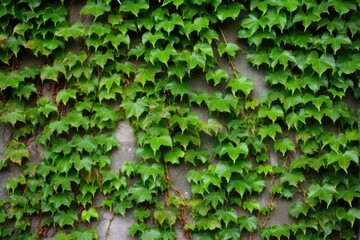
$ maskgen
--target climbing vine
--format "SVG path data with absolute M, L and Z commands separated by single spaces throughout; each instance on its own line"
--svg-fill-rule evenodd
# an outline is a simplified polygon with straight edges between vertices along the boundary
M 130 235 L 142 239 L 176 239 L 175 225 L 179 225 L 186 239 L 252 239 L 255 235 L 265 239 L 355 239 L 360 216 L 358 202 L 360 197 L 359 160 L 359 110 L 349 107 L 348 103 L 358 101 L 360 94 L 360 34 L 359 1 L 352 0 L 232 1 L 208 0 L 121 1 L 109 0 L 90 0 L 82 2 L 79 13 L 70 13 L 71 0 L 52 1 L 28 0 L 17 1 L 3 0 L 0 4 L 0 97 L 0 122 L 11 128 L 12 132 L 0 162 L 1 173 L 17 167 L 21 173 L 6 180 L 8 198 L 0 200 L 0 239 L 39 239 L 53 236 L 57 239 L 97 239 L 97 233 L 89 224 L 99 218 L 99 208 L 109 209 L 115 214 L 125 216 L 132 208 L 137 222 L 128 229 Z M 111 153 L 120 145 L 111 133 L 125 118 L 131 122 L 137 141 L 137 160 L 127 160 L 117 172 L 111 168 Z M 270 91 L 259 99 L 253 98 L 254 82 L 236 69 L 234 61 L 237 54 L 244 54 L 252 65 L 265 71 Z M 188 166 L 186 176 L 191 187 L 191 197 L 185 197 L 182 192 L 174 187 L 168 168 L 181 164 Z M 267 223 L 274 209 L 276 198 L 294 202 L 287 210 L 293 221 L 283 225 Z M 238 30 L 238 42 L 230 42 L 222 31 L 225 24 L 233 24 Z M 190 83 L 205 80 L 212 91 L 194 90 Z M 207 109 L 210 119 L 204 120 L 196 112 L 195 108 Z M 212 149 L 204 147 L 204 135 L 215 140 Z M 38 158 L 30 153 L 35 141 L 39 154 Z M 269 194 L 268 202 L 259 201 L 260 194 Z M 275 163 L 270 158 L 271 153 L 281 160 Z M 102 199 L 101 204 L 95 203 L 95 198 Z M 227 62 L 226 67 L 219 60 Z

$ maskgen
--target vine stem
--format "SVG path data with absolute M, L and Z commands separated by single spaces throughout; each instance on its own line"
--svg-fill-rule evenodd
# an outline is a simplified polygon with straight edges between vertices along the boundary
M 229 56 L 228 58 L 228 61 L 230 66 L 231 66 L 234 76 L 237 78 L 239 77 L 238 73 L 239 73 L 238 71 L 231 60 Z M 218 28 L 225 43 L 226 44 L 228 44 L 227 38 L 226 37 L 220 26 L 218 24 Z

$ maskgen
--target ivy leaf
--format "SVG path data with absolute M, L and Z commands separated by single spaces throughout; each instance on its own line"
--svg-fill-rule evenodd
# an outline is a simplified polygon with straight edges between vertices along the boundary
M 47 6 L 43 11 L 42 14 L 43 22 L 50 20 L 56 25 L 57 23 L 66 21 L 67 10 L 66 9 L 64 6 L 61 6 L 57 8 L 55 8 L 51 6 Z
M 247 155 L 249 151 L 248 147 L 245 142 L 244 144 L 243 142 L 238 144 L 234 147 L 232 143 L 231 142 L 227 142 L 229 143 L 224 144 L 221 149 L 219 155 L 222 156 L 226 153 L 230 156 L 229 157 L 233 160 L 234 164 L 239 157 L 241 153 L 246 156 L 248 156 Z
M 294 217 L 295 218 L 299 218 L 299 215 L 302 214 L 303 216 L 307 216 L 308 211 L 310 207 L 307 204 L 300 201 L 295 202 L 297 203 L 292 204 L 290 208 L 289 207 L 289 212 L 290 216 Z
M 334 70 L 335 68 L 335 60 L 333 56 L 329 54 L 323 53 L 320 58 L 318 52 L 314 51 L 312 51 L 309 55 L 306 61 L 306 63 L 311 65 L 312 67 L 319 75 L 320 77 L 327 69 L 331 69 Z
M 237 2 L 232 2 L 229 4 L 223 4 L 217 9 L 216 14 L 217 18 L 221 21 L 223 22 L 224 20 L 228 18 L 232 18 L 234 20 L 238 17 L 241 10 L 245 9 L 243 5 Z
M 217 209 L 215 213 L 215 217 L 216 215 L 220 221 L 221 220 L 225 223 L 225 227 L 227 227 L 230 222 L 232 222 L 236 223 L 237 221 L 237 213 L 235 209 L 233 208 L 227 208 L 224 207 Z
M 270 66 L 270 57 L 269 53 L 263 52 L 255 52 L 253 53 L 248 53 L 246 56 L 248 61 L 254 65 L 258 68 L 261 64 L 268 64 L 266 65 Z
M 247 200 L 243 202 L 243 206 L 244 210 L 248 210 L 251 214 L 254 210 L 260 210 L 261 207 L 259 201 L 253 198 L 248 200 Z
M 149 163 L 143 162 L 142 163 L 138 165 L 138 169 L 137 170 L 141 177 L 144 183 L 150 178 L 148 177 L 152 177 L 152 181 L 153 179 L 154 181 L 159 177 L 163 177 L 164 175 L 164 167 L 161 165 L 157 163 L 151 165 L 147 164 Z
M 232 92 L 234 96 L 236 96 L 236 92 L 240 90 L 244 93 L 246 97 L 250 94 L 251 90 L 254 88 L 254 84 L 252 80 L 244 76 L 241 76 L 243 77 L 233 79 L 228 82 L 227 87 L 228 88 L 230 87 Z
M 239 216 L 238 222 L 240 225 L 241 232 L 244 227 L 249 233 L 254 232 L 257 228 L 258 230 L 259 222 L 259 221 L 257 217 L 253 216 L 248 217 L 246 216 L 241 216 L 240 218 Z
M 147 201 L 152 201 L 153 199 L 152 193 L 153 191 L 146 186 L 145 186 L 140 183 L 138 183 L 129 189 L 129 193 L 132 195 L 130 197 L 134 199 L 136 203 L 141 203 Z
M 345 153 L 340 153 L 333 151 L 330 152 L 327 159 L 327 164 L 339 163 L 338 164 L 347 174 L 351 161 L 352 161 L 357 164 L 359 163 L 359 159 L 358 154 L 354 151 L 347 150 Z
M 51 99 L 47 97 L 42 97 L 37 100 L 37 110 L 39 114 L 41 113 L 48 117 L 50 113 L 58 111 L 57 106 L 53 103 Z
M 275 151 L 279 151 L 282 153 L 283 157 L 287 151 L 295 151 L 295 147 L 294 144 L 291 139 L 287 138 L 283 138 L 285 139 L 277 140 L 274 143 L 274 147 Z
M 68 209 L 66 212 L 63 210 L 61 210 L 55 213 L 55 214 L 53 217 L 54 223 L 60 224 L 58 225 L 61 227 L 63 227 L 67 225 L 73 226 L 74 222 L 78 220 L 78 217 L 76 211 L 72 209 Z
M 178 81 L 174 80 L 167 82 L 165 89 L 170 91 L 174 96 L 176 96 L 180 95 L 180 101 L 182 101 L 184 95 L 188 95 L 190 91 L 189 87 L 187 83 L 179 83 Z
M 248 15 L 241 21 L 241 26 L 245 28 L 249 29 L 249 34 L 250 36 L 254 34 L 259 28 L 260 27 L 264 28 L 266 26 L 266 22 L 267 23 L 265 18 L 259 18 L 254 14 L 252 13 Z
M 58 80 L 59 73 L 61 73 L 65 74 L 66 72 L 65 68 L 63 64 L 59 62 L 55 62 L 52 66 L 46 65 L 42 69 L 40 77 L 42 81 L 47 80 L 52 80 L 57 82 Z
M 179 158 L 183 158 L 185 156 L 185 152 L 180 149 L 179 147 L 175 147 L 174 149 L 168 151 L 164 154 L 164 158 L 165 162 L 170 162 L 172 164 L 179 164 Z
M 23 158 L 25 158 L 29 159 L 30 156 L 29 151 L 26 145 L 23 143 L 16 140 L 11 140 L 4 152 L 2 157 L 2 161 L 10 160 L 11 161 L 20 165 L 21 165 Z
M 6 104 L 3 110 L 2 111 L 0 118 L 0 121 L 4 123 L 8 122 L 12 124 L 12 126 L 16 126 L 14 125 L 18 122 L 24 122 L 25 124 L 26 116 L 24 110 L 24 106 L 23 102 L 14 100 L 15 99 L 10 99 Z
M 332 202 L 333 196 L 336 192 L 337 194 L 336 188 L 335 186 L 327 183 L 322 186 L 321 186 L 318 184 L 311 184 L 311 185 L 308 190 L 308 193 L 307 198 L 310 200 L 314 198 L 318 198 L 319 200 L 324 201 L 327 203 L 327 207 L 329 207 L 330 203 Z
M 321 44 L 323 44 L 325 50 L 327 46 L 327 45 L 331 45 L 332 48 L 334 52 L 334 55 L 340 49 L 342 44 L 347 45 L 351 44 L 352 43 L 350 39 L 345 35 L 339 34 L 335 37 L 334 37 L 327 33 L 325 33 L 321 38 Z
M 155 83 L 155 74 L 161 72 L 161 66 L 157 65 L 141 65 L 137 71 L 134 81 L 140 83 L 143 87 L 146 83 L 147 82 L 151 82 Z
M 176 13 L 172 13 L 170 16 L 170 20 L 169 18 L 163 20 L 158 23 L 157 23 L 155 27 L 156 31 L 159 31 L 160 29 L 164 29 L 168 34 L 169 37 L 172 30 L 173 31 L 175 27 L 175 25 L 182 26 L 184 26 L 183 21 L 180 15 Z
M 213 215 L 210 215 L 206 217 L 197 218 L 197 220 L 195 224 L 198 229 L 206 230 L 210 230 L 219 229 L 221 228 L 221 224 L 217 217 Z M 202 237 L 201 239 L 203 239 Z
M 295 170 L 293 171 L 287 171 L 283 172 L 280 178 L 280 184 L 282 184 L 285 182 L 286 182 L 291 186 L 297 187 L 299 182 L 301 182 L 305 181 L 305 177 L 303 173 L 299 171 Z
M 98 239 L 97 233 L 95 229 L 75 229 L 70 235 L 70 239 L 85 240 L 91 240 Z M 69 237 L 65 238 L 68 239 L 69 239 Z
M 207 102 L 209 110 L 213 112 L 213 111 L 226 112 L 230 112 L 230 108 L 231 106 L 234 110 L 236 107 L 238 102 L 237 98 L 232 95 L 228 94 L 223 98 L 221 92 L 217 91 L 216 91 L 212 93 L 211 93 L 208 99 L 208 102 Z
M 338 73 L 341 75 L 345 73 L 346 74 L 351 74 L 355 72 L 360 69 L 360 54 L 353 53 L 351 54 L 343 54 L 338 58 L 336 63 L 338 68 Z
M 93 218 L 98 219 L 99 217 L 99 215 L 95 208 L 92 207 L 87 210 L 86 209 L 82 211 L 81 216 L 82 220 L 89 222 L 90 222 L 90 219 Z
M 95 63 L 99 65 L 103 70 L 106 63 L 107 63 L 109 59 L 112 60 L 114 60 L 114 56 L 112 51 L 111 50 L 107 50 L 105 54 L 101 52 L 95 52 L 91 57 L 91 61 L 95 61 Z
M 230 56 L 234 58 L 236 53 L 240 48 L 239 46 L 233 43 L 221 43 L 218 47 L 218 52 L 221 58 L 223 54 L 226 53 Z
M 71 183 L 73 182 L 77 184 L 79 184 L 80 181 L 78 176 L 73 174 L 69 174 L 65 176 L 61 175 L 55 175 L 55 174 L 51 176 L 50 181 L 51 185 L 52 185 L 54 190 L 57 191 L 61 185 L 62 192 L 63 191 L 72 191 L 71 188 Z
M 258 114 L 259 118 L 263 118 L 267 117 L 271 119 L 273 123 L 274 123 L 277 118 L 282 118 L 284 117 L 284 113 L 281 107 L 277 105 L 274 105 L 269 108 L 268 107 L 263 105 L 263 106 L 260 107 Z
M 208 83 L 211 78 L 214 82 L 214 86 L 218 85 L 221 81 L 223 79 L 227 80 L 229 76 L 228 76 L 227 72 L 222 69 L 218 69 L 214 71 L 208 71 L 205 76 Z
M 84 28 L 81 22 L 77 21 L 76 21 L 71 24 L 70 28 L 67 23 L 65 24 L 61 24 L 61 26 L 57 27 L 57 29 L 55 33 L 55 36 L 63 37 L 66 41 L 71 37 L 75 39 L 81 36 L 83 36 L 84 32 Z
M 282 133 L 282 130 L 279 124 L 275 123 L 273 123 L 269 125 L 261 125 L 259 129 L 259 134 L 261 137 L 261 141 L 268 136 L 274 140 L 275 142 L 275 137 L 277 132 L 280 133 Z
M 177 10 L 179 6 L 183 4 L 184 0 L 164 0 L 162 7 L 163 6 L 164 6 L 170 3 L 171 1 L 175 6 Z
M 105 13 L 110 11 L 110 6 L 108 6 L 105 2 L 101 1 L 97 1 L 89 0 L 91 1 L 87 1 L 86 5 L 81 9 L 80 14 L 82 15 L 86 14 L 90 14 L 94 16 L 94 22 L 95 22 L 97 18 Z
M 183 30 L 188 39 L 190 38 L 190 33 L 193 33 L 191 32 L 195 31 L 199 34 L 202 29 L 207 29 L 209 25 L 209 19 L 205 17 L 196 17 L 193 22 L 191 21 L 185 21 L 184 24 Z
M 161 227 L 165 221 L 166 222 L 168 227 L 169 226 L 171 227 L 176 223 L 177 217 L 177 213 L 170 209 L 166 210 L 162 209 L 161 210 L 157 209 L 158 210 L 155 210 L 153 214 L 155 219 L 156 220 L 160 223 Z M 157 237 L 156 239 L 158 239 Z
M 151 61 L 154 65 L 154 60 L 156 60 L 156 59 L 168 66 L 168 63 L 171 55 L 172 56 L 177 55 L 177 53 L 173 46 L 170 44 L 168 44 L 165 49 L 161 50 L 161 49 L 156 48 L 150 51 L 150 63 Z
M 56 102 L 58 105 L 61 101 L 65 106 L 70 98 L 76 100 L 76 90 L 74 89 L 61 89 L 56 96 Z
M 70 206 L 72 202 L 75 198 L 75 196 L 73 192 L 68 191 L 58 194 L 54 194 L 50 196 L 48 200 L 55 208 L 55 209 L 59 209 L 62 206 L 70 207 Z
M 288 62 L 292 62 L 295 63 L 296 61 L 295 56 L 290 51 L 279 48 L 274 48 L 271 50 L 270 57 L 272 59 L 271 63 L 271 67 L 274 69 L 277 64 L 279 63 L 284 66 L 283 67 L 284 71 L 288 66 Z
M 165 146 L 172 147 L 172 140 L 170 136 L 166 135 L 163 135 L 159 136 L 152 136 L 148 138 L 145 142 L 146 143 L 150 144 L 150 146 L 154 153 L 161 148 L 159 147 L 161 146 Z
M 142 10 L 146 10 L 149 8 L 149 4 L 144 0 L 138 0 L 134 1 L 122 1 L 121 4 L 119 11 L 122 12 L 130 12 L 134 14 L 137 18 L 139 12 Z
M 227 240 L 230 239 L 240 239 L 240 229 L 236 227 L 231 227 L 233 228 L 222 228 L 219 232 L 219 239 Z
M 121 107 L 125 109 L 126 114 L 127 118 L 134 116 L 138 119 L 141 114 L 145 111 L 145 109 L 148 105 L 143 99 L 139 98 L 134 102 L 128 98 L 126 98 L 122 101 L 121 106 Z

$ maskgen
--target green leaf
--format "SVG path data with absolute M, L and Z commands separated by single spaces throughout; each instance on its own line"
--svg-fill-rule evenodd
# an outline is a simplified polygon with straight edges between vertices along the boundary
M 237 92 L 240 90 L 244 93 L 246 97 L 250 94 L 251 90 L 254 88 L 254 84 L 252 80 L 244 76 L 241 76 L 243 77 L 233 79 L 228 82 L 227 87 L 228 88 L 230 87 L 232 92 L 235 97 Z
M 170 136 L 165 135 L 162 135 L 158 136 L 152 136 L 148 138 L 145 142 L 145 143 L 150 144 L 150 146 L 154 153 L 161 148 L 159 147 L 161 146 L 165 146 L 172 147 L 172 140 Z
M 177 53 L 174 47 L 170 44 L 168 44 L 165 49 L 161 50 L 161 49 L 156 48 L 150 51 L 150 62 L 154 64 L 154 60 L 158 60 L 163 63 L 167 66 L 171 56 L 177 55 Z
M 280 178 L 280 184 L 282 184 L 285 182 L 286 182 L 291 186 L 297 187 L 299 182 L 301 182 L 305 181 L 305 177 L 303 173 L 297 170 L 293 170 L 295 171 L 287 171 L 283 172 Z
M 311 208 L 308 205 L 300 201 L 295 202 L 297 203 L 292 204 L 290 208 L 289 207 L 289 212 L 290 216 L 294 217 L 295 218 L 299 218 L 299 215 L 302 214 L 303 216 L 307 216 L 308 210 Z
M 52 80 L 56 82 L 58 81 L 59 73 L 61 73 L 65 74 L 66 72 L 66 71 L 62 63 L 58 62 L 55 62 L 52 66 L 46 65 L 42 68 L 41 74 L 40 77 L 42 81 L 47 80 Z
M 94 240 L 98 239 L 98 237 L 97 233 L 95 229 L 75 229 L 70 235 L 70 239 L 83 240 Z M 69 239 L 69 237 L 65 238 L 68 239 Z
M 47 6 L 42 12 L 42 16 L 41 14 L 44 23 L 49 20 L 50 20 L 55 24 L 66 21 L 67 10 L 66 9 L 64 6 L 60 6 L 56 8 L 55 8 L 52 6 Z
M 27 146 L 23 143 L 16 140 L 11 140 L 4 152 L 2 157 L 2 161 L 10 160 L 11 161 L 20 165 L 22 164 L 22 160 L 25 158 L 29 159 L 30 158 L 30 154 L 28 149 Z
M 161 31 L 159 30 L 164 29 L 168 34 L 169 37 L 172 30 L 173 31 L 176 25 L 180 26 L 184 26 L 183 21 L 180 15 L 176 13 L 172 13 L 170 16 L 170 18 L 167 18 L 157 23 L 155 26 L 156 31 Z
M 270 106 L 272 107 L 270 109 L 269 107 L 262 105 L 264 106 L 261 106 L 258 112 L 258 117 L 260 118 L 264 118 L 266 117 L 272 120 L 273 124 L 277 118 L 282 118 L 284 117 L 284 113 L 281 107 L 277 105 Z
M 95 208 L 92 207 L 87 210 L 86 209 L 82 211 L 81 216 L 82 220 L 89 222 L 91 218 L 95 218 L 97 220 L 99 217 L 98 213 Z
M 283 138 L 285 139 L 277 140 L 274 143 L 274 149 L 275 151 L 279 151 L 282 153 L 283 157 L 287 151 L 295 151 L 295 147 L 294 144 L 291 139 L 287 138 Z
M 61 210 L 55 213 L 54 218 L 53 216 L 54 223 L 58 224 L 61 227 L 63 227 L 67 225 L 73 226 L 75 221 L 79 220 L 78 219 L 77 213 L 72 209 L 70 209 L 65 212 L 66 211 Z
M 309 55 L 306 61 L 306 63 L 311 65 L 312 67 L 319 75 L 320 77 L 327 69 L 331 69 L 334 70 L 336 65 L 334 57 L 332 55 L 324 53 L 325 54 L 322 54 L 320 58 L 318 52 L 314 51 L 312 51 Z
M 59 188 L 61 186 L 62 191 L 72 191 L 71 187 L 71 183 L 73 182 L 77 184 L 79 184 L 79 179 L 77 175 L 71 174 L 69 174 L 65 176 L 61 175 L 52 175 L 50 179 L 50 182 L 53 187 L 53 188 L 56 192 Z
M 122 12 L 130 12 L 136 16 L 138 16 L 138 13 L 142 10 L 146 10 L 149 8 L 149 4 L 144 0 L 138 0 L 134 1 L 122 1 L 121 4 L 119 11 Z
M 245 28 L 249 29 L 249 34 L 250 36 L 254 34 L 259 28 L 260 27 L 264 28 L 266 24 L 266 19 L 264 18 L 259 18 L 254 14 L 252 13 L 248 15 L 241 21 L 241 26 Z
M 76 100 L 76 90 L 74 89 L 61 89 L 56 96 L 56 102 L 58 105 L 61 101 L 65 106 L 70 98 Z
M 150 203 L 153 199 L 153 197 L 152 195 L 153 191 L 146 186 L 144 186 L 140 183 L 137 183 L 137 184 L 129 189 L 129 193 L 131 194 L 130 198 L 134 199 L 136 203 L 141 203 L 146 201 L 150 201 Z
M 184 21 L 184 25 L 183 30 L 188 39 L 190 39 L 190 33 L 193 33 L 191 32 L 196 31 L 198 35 L 202 29 L 207 29 L 209 25 L 209 19 L 205 17 L 198 17 L 193 20 L 195 21 Z
M 143 86 L 147 83 L 145 82 L 150 82 L 155 83 L 155 74 L 161 72 L 161 66 L 157 65 L 140 65 L 135 76 L 135 77 L 134 81 L 141 84 Z
M 171 227 L 176 223 L 177 217 L 177 213 L 171 209 L 169 208 L 168 210 L 160 209 L 155 210 L 153 215 L 156 221 L 158 221 L 161 226 L 162 226 L 164 222 L 166 222 L 168 227 L 169 226 Z
M 177 10 L 179 6 L 183 4 L 184 0 L 164 0 L 162 7 L 163 6 L 164 6 L 170 3 L 171 1 L 175 6 Z
M 219 229 L 221 228 L 221 224 L 217 217 L 213 215 L 210 215 L 206 217 L 197 218 L 197 221 L 195 222 L 196 226 L 199 230 L 210 230 Z
M 14 100 L 15 99 L 10 99 L 2 110 L 2 112 L 0 116 L 0 121 L 4 123 L 11 123 L 14 127 L 17 122 L 21 122 L 25 123 L 26 118 L 24 110 L 24 106 L 23 102 Z
M 243 5 L 237 2 L 232 2 L 229 4 L 224 4 L 220 5 L 216 12 L 216 15 L 219 20 L 223 22 L 224 20 L 228 18 L 232 18 L 234 20 L 238 17 L 241 10 L 245 9 Z
M 331 151 L 328 155 L 327 160 L 327 164 L 331 164 L 336 163 L 347 173 L 351 162 L 352 161 L 357 164 L 359 163 L 359 157 L 356 151 L 352 151 L 348 150 L 344 153 L 340 153 L 333 151 Z
M 244 210 L 248 210 L 251 214 L 254 210 L 260 210 L 261 207 L 259 201 L 253 198 L 248 200 L 247 200 L 243 202 L 243 206 Z
M 225 223 L 225 227 L 227 227 L 230 222 L 236 223 L 237 221 L 237 213 L 235 209 L 233 208 L 227 208 L 223 207 L 218 209 L 217 209 L 215 213 L 215 217 L 216 215 L 220 221 L 221 220 Z
M 61 24 L 57 29 L 55 33 L 55 36 L 63 37 L 67 42 L 70 37 L 76 39 L 79 37 L 83 36 L 84 32 L 84 27 L 81 22 L 77 21 L 74 21 L 70 27 L 69 26 L 66 22 L 66 24 Z
M 311 186 L 309 187 L 307 196 L 308 200 L 313 200 L 311 199 L 317 198 L 322 201 L 324 201 L 327 203 L 327 207 L 329 207 L 330 203 L 332 202 L 333 196 L 333 195 L 337 193 L 336 188 L 335 186 L 327 183 L 322 186 L 321 186 L 318 184 L 311 184 Z
M 183 158 L 185 156 L 185 152 L 180 149 L 179 147 L 175 147 L 174 149 L 168 151 L 164 154 L 164 158 L 165 162 L 170 162 L 172 164 L 178 164 L 180 163 L 179 158 Z
M 214 86 L 218 85 L 221 81 L 223 79 L 227 80 L 229 76 L 228 76 L 227 72 L 222 69 L 218 69 L 214 71 L 208 71 L 205 76 L 208 83 L 210 80 L 211 78 L 214 82 Z
M 275 142 L 276 133 L 282 133 L 282 130 L 279 124 L 275 123 L 273 123 L 269 125 L 261 125 L 259 129 L 259 135 L 261 136 L 261 140 L 262 140 L 268 136 L 274 140 Z
M 102 15 L 106 12 L 110 11 L 110 6 L 108 6 L 105 2 L 101 1 L 97 1 L 89 0 L 83 8 L 81 9 L 80 14 L 82 15 L 86 14 L 90 14 L 94 16 L 94 23 L 98 17 Z
M 322 43 L 326 52 L 326 49 L 327 45 L 331 45 L 332 48 L 334 52 L 334 55 L 340 49 L 342 44 L 345 45 L 349 45 L 352 43 L 350 39 L 345 35 L 339 34 L 335 37 L 332 36 L 327 33 L 326 33 L 322 35 L 321 40 L 321 45 Z
M 230 239 L 240 239 L 240 229 L 236 227 L 232 227 L 234 228 L 223 228 L 220 230 L 218 235 L 219 239 L 227 240 Z
M 253 232 L 258 229 L 259 223 L 259 221 L 257 217 L 253 216 L 248 217 L 246 216 L 241 216 L 240 218 L 239 216 L 238 223 L 239 221 L 241 232 L 244 228 L 249 232 Z
M 296 61 L 295 56 L 290 51 L 279 48 L 274 48 L 271 50 L 270 57 L 272 59 L 271 63 L 271 67 L 274 69 L 277 64 L 279 63 L 283 66 L 283 70 L 285 70 L 288 66 L 288 62 L 292 62 L 295 63 Z
M 224 112 L 231 112 L 231 108 L 235 109 L 238 103 L 238 101 L 236 97 L 232 95 L 228 94 L 223 98 L 221 92 L 217 91 L 211 93 L 208 100 L 207 105 L 208 103 L 208 107 L 211 112 L 215 111 Z
M 108 61 L 109 60 L 114 60 L 114 56 L 112 51 L 111 50 L 107 50 L 105 54 L 101 52 L 95 52 L 91 57 L 91 61 L 93 61 L 97 64 L 103 69 L 104 69 L 105 65 Z
M 125 109 L 126 114 L 127 118 L 134 116 L 138 119 L 140 116 L 145 110 L 145 109 L 148 105 L 144 100 L 139 98 L 134 102 L 128 98 L 126 98 L 122 101 L 121 106 L 121 107 Z
M 49 197 L 48 201 L 56 208 L 54 209 L 58 209 L 62 206 L 70 207 L 70 206 L 72 202 L 75 198 L 75 196 L 73 192 L 66 191 L 58 194 L 55 193 Z
M 233 43 L 221 43 L 218 47 L 218 52 L 221 58 L 223 54 L 226 53 L 230 56 L 234 58 L 236 54 L 236 50 L 237 52 L 240 48 L 239 46 Z
M 249 151 L 248 147 L 245 142 L 244 144 L 243 142 L 235 145 L 235 146 L 230 142 L 229 142 L 225 144 L 224 143 L 219 153 L 220 156 L 223 156 L 226 152 L 235 164 L 241 153 L 242 154 L 246 156 L 248 156 L 247 155 Z

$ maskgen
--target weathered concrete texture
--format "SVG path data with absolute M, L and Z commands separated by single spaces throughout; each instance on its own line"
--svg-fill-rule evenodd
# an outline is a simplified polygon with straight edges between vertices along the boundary
M 135 219 L 133 217 L 133 211 L 129 212 L 128 213 L 126 218 L 120 216 L 114 215 L 111 211 L 103 209 L 99 211 L 99 220 L 93 223 L 93 228 L 97 231 L 99 240 L 116 240 L 121 239 L 128 240 L 133 239 L 129 234 L 127 230 L 131 225 L 135 223 Z
M 131 161 L 135 159 L 136 147 L 136 139 L 129 121 L 123 121 L 119 123 L 117 128 L 114 133 L 120 145 L 120 147 L 115 151 L 111 154 L 112 161 L 111 164 L 112 170 L 116 171 L 120 169 L 122 164 L 127 160 Z

